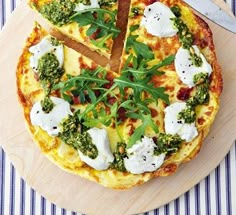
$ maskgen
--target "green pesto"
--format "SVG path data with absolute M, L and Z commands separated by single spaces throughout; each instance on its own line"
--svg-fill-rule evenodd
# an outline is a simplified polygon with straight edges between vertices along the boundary
M 194 82 L 196 85 L 196 91 L 194 96 L 187 100 L 187 104 L 193 106 L 193 107 L 198 105 L 207 104 L 209 101 L 209 85 L 208 74 L 206 73 L 199 73 L 194 76 Z
M 53 85 L 59 81 L 64 72 L 64 69 L 60 68 L 58 68 L 59 66 L 59 61 L 58 61 L 56 56 L 52 53 L 46 53 L 46 54 L 42 56 L 39 60 L 37 69 L 39 77 L 40 83 L 41 81 L 43 85 L 50 88 Z
M 92 159 L 95 159 L 98 155 L 98 150 L 96 146 L 96 145 L 93 144 L 91 136 L 87 132 L 83 132 L 85 133 L 77 134 L 75 140 L 77 144 L 76 143 L 77 149 L 79 149 L 83 154 L 83 155 L 87 156 Z
M 65 0 L 52 0 L 51 2 L 46 4 L 41 7 L 39 11 L 42 15 L 44 17 L 50 21 L 55 25 L 60 26 L 64 25 L 70 22 L 70 16 L 71 16 L 75 13 L 74 10 L 76 6 L 77 1 Z
M 142 15 L 142 14 L 139 7 L 133 7 L 131 8 L 131 12 L 130 16 L 133 17 L 137 16 Z
M 116 149 L 114 153 L 113 152 L 114 156 L 114 160 L 112 164 L 111 163 L 111 168 L 114 169 L 119 170 L 117 171 L 125 172 L 126 170 L 124 163 L 124 158 L 127 157 L 126 148 L 126 144 L 124 143 L 117 143 Z
M 51 37 L 51 44 L 54 46 L 58 46 L 62 44 L 62 43 L 55 38 L 53 37 Z
M 193 35 L 192 34 L 189 30 L 186 24 L 179 18 L 173 18 L 174 25 L 178 30 L 178 35 L 183 47 L 184 48 L 189 50 L 191 47 L 193 43 L 194 39 Z
M 182 111 L 178 114 L 178 118 L 179 120 L 183 119 L 185 123 L 191 123 L 195 122 L 196 118 L 196 115 L 195 110 L 193 106 L 187 105 L 187 107 Z
M 54 105 L 54 104 L 50 98 L 51 97 L 47 96 L 42 100 L 40 101 L 41 107 L 42 105 L 42 110 L 46 113 L 48 113 L 53 109 Z
M 173 153 L 177 152 L 180 147 L 180 146 L 183 141 L 180 137 L 180 136 L 176 134 L 176 135 L 167 134 L 163 133 L 160 133 L 157 139 L 157 143 L 156 141 L 157 146 L 155 150 L 154 151 L 154 155 L 158 155 L 164 153 L 166 153 L 168 155 L 172 153 Z
M 87 156 L 92 159 L 95 159 L 98 155 L 98 150 L 96 146 L 92 143 L 92 140 L 89 134 L 85 131 L 81 133 L 81 129 L 82 130 L 78 117 L 76 112 L 73 116 L 69 116 L 67 119 L 62 122 L 60 126 L 61 130 L 59 136 L 64 143 L 73 147 L 74 149 L 79 150 L 83 153 L 83 155 Z
M 108 6 L 109 7 L 113 5 L 113 4 L 117 2 L 117 0 L 99 0 L 99 3 L 100 7 L 106 6 L 107 7 Z
M 206 73 L 199 73 L 195 75 L 193 80 L 195 85 L 198 85 L 203 83 L 207 81 L 208 77 L 208 74 Z
M 201 66 L 203 62 L 201 57 L 196 54 L 195 51 L 193 54 L 190 50 L 190 54 L 192 61 L 195 66 L 200 67 Z
M 204 83 L 196 87 L 196 93 L 194 97 L 195 103 L 195 105 L 199 105 L 206 104 L 209 102 L 209 83 L 207 82 L 205 83 Z
M 176 6 L 171 7 L 171 11 L 173 12 L 176 17 L 180 17 L 181 15 L 181 11 L 178 5 L 174 5 Z
M 192 33 L 190 31 L 188 27 L 180 17 L 181 17 L 181 9 L 176 5 L 171 8 L 172 11 L 175 15 L 177 17 L 172 19 L 175 27 L 178 29 L 178 35 L 184 49 L 188 49 L 193 63 L 195 66 L 200 67 L 202 64 L 203 63 L 201 57 L 197 55 L 192 47 L 194 41 L 194 37 Z

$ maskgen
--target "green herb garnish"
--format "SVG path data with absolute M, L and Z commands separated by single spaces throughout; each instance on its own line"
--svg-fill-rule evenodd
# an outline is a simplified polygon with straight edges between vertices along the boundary
M 195 108 L 193 106 L 187 105 L 187 107 L 178 114 L 178 119 L 181 119 L 179 120 L 183 119 L 185 123 L 191 123 L 195 122 L 196 118 Z
M 61 131 L 59 134 L 59 136 L 64 143 L 73 147 L 74 149 L 79 150 L 86 156 L 90 157 L 91 159 L 95 159 L 98 155 L 98 150 L 96 146 L 92 143 L 92 140 L 90 136 L 86 131 L 82 132 L 81 131 L 81 125 L 78 117 L 78 113 L 77 112 L 72 116 L 68 116 L 68 118 L 63 121 L 60 126 L 61 127 Z
M 116 17 L 117 11 L 110 11 L 105 9 L 99 8 L 95 8 L 97 9 L 88 9 L 76 13 L 72 16 L 70 18 L 71 21 L 76 22 L 82 27 L 85 26 L 89 26 L 87 33 L 86 31 L 87 36 L 91 36 L 93 33 L 97 32 L 95 40 L 91 42 L 100 48 L 106 48 L 106 41 L 110 38 L 115 38 L 119 35 L 120 31 L 115 25 L 116 21 Z
M 97 98 L 95 94 L 95 90 L 102 88 L 103 88 L 103 85 L 109 83 L 109 81 L 105 79 L 106 75 L 106 71 L 103 68 L 99 67 L 96 70 L 92 71 L 84 69 L 82 70 L 80 75 L 78 76 L 68 76 L 68 79 L 64 82 L 60 82 L 59 84 L 55 85 L 53 89 L 55 90 L 60 89 L 61 94 L 65 94 L 66 92 L 70 92 L 74 96 L 78 96 L 82 104 L 89 102 L 96 103 Z
M 166 153 L 168 155 L 172 153 L 173 153 L 177 152 L 180 147 L 180 146 L 183 141 L 180 137 L 180 136 L 176 134 L 177 135 L 173 135 L 162 133 L 160 133 L 158 137 L 156 142 L 157 146 L 157 147 L 154 152 L 155 155 L 160 155 L 158 154 Z
M 74 2 L 70 0 L 53 0 L 50 2 L 45 4 L 41 7 L 39 11 L 43 16 L 44 17 L 54 24 L 54 25 L 61 26 L 70 22 L 70 20 L 69 18 L 74 14 L 74 10 L 76 6 L 75 2 Z
M 181 15 L 181 10 L 179 6 L 178 5 L 174 5 L 176 6 L 171 7 L 171 11 L 173 12 L 176 17 L 180 17 Z
M 127 53 L 132 49 L 137 57 L 139 56 L 144 59 L 150 59 L 148 60 L 154 59 L 154 55 L 150 47 L 147 45 L 141 42 L 137 41 L 138 35 L 131 35 L 127 38 L 126 45 L 125 49 Z
M 44 87 L 49 88 L 55 84 L 59 81 L 64 72 L 64 70 L 63 68 L 59 68 L 59 62 L 56 56 L 52 53 L 47 53 L 44 55 L 39 59 L 37 71 L 38 71 L 38 76 L 40 81 L 43 85 Z
M 50 98 L 49 96 L 44 96 L 46 97 L 42 100 L 41 101 L 40 103 L 43 111 L 46 113 L 48 113 L 53 109 L 54 105 L 54 104 Z
M 112 164 L 111 163 L 111 168 L 114 169 L 119 170 L 117 171 L 125 172 L 126 170 L 124 163 L 124 158 L 128 157 L 127 156 L 126 149 L 126 144 L 124 143 L 117 143 L 117 145 L 114 154 L 113 152 L 114 156 L 114 160 Z
M 141 11 L 139 10 L 142 10 L 138 7 L 132 7 L 131 10 L 131 17 L 133 17 L 137 16 L 142 15 Z

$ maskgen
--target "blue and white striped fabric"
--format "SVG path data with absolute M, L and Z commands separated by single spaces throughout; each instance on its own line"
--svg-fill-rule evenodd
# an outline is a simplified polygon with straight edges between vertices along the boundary
M 215 170 L 197 185 L 187 192 L 175 200 L 166 205 L 144 214 L 147 215 L 214 215 L 236 215 L 236 141 L 225 158 Z M 15 214 L 24 215 L 60 215 L 58 214 L 67 215 L 79 215 L 79 213 L 72 212 L 58 207 L 48 201 L 27 185 L 23 179 L 17 174 L 13 166 L 8 159 L 4 152 L 0 147 L 0 215 L 11 215 Z M 11 13 L 21 0 L 0 0 L 0 27 L 2 28 Z M 236 0 L 226 0 L 235 15 L 236 10 Z

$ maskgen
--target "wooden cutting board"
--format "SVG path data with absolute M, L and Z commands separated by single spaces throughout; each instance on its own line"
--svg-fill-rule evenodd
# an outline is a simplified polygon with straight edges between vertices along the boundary
M 226 31 L 218 26 L 209 21 L 207 21 L 212 29 L 218 58 L 223 70 L 224 86 L 224 90 L 221 99 L 221 108 L 213 127 L 208 137 L 205 141 L 199 156 L 189 163 L 182 165 L 175 175 L 164 178 L 158 178 L 150 181 L 142 186 L 126 191 L 117 191 L 108 189 L 83 179 L 75 175 L 67 173 L 61 170 L 44 157 L 36 146 L 32 141 L 25 128 L 22 111 L 18 104 L 16 96 L 15 73 L 18 57 L 20 56 L 25 41 L 32 28 L 34 20 L 38 20 L 42 23 L 44 23 L 41 18 L 28 8 L 24 1 L 16 10 L 13 14 L 0 36 L 0 143 L 13 163 L 19 173 L 26 181 L 31 186 L 50 201 L 61 207 L 88 214 L 116 215 L 121 214 L 133 214 L 151 210 L 169 202 L 188 190 L 211 172 L 219 163 L 224 157 L 229 150 L 236 137 L 236 35 Z M 116 44 L 115 53 L 112 59 L 113 69 L 117 68 L 118 62 L 116 58 L 121 50 L 122 44 L 121 38 Z M 91 57 L 97 59 L 96 54 L 92 54 L 86 49 L 66 39 L 66 44 L 72 46 Z M 230 11 L 222 1 L 216 1 L 223 7 Z M 109 62 L 103 59 L 98 62 L 104 65 Z

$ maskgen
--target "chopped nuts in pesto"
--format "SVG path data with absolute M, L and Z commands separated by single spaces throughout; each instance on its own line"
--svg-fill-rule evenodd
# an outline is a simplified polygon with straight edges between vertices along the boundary
M 50 96 L 46 96 L 42 101 L 41 99 L 41 103 L 40 101 L 42 108 L 42 109 L 45 113 L 49 113 L 53 108 L 54 107 L 54 103 L 52 101 L 49 97 Z
M 155 150 L 154 151 L 154 155 L 161 155 L 159 154 L 166 153 L 168 155 L 172 153 L 173 153 L 177 152 L 180 147 L 180 146 L 183 141 L 180 137 L 180 136 L 176 134 L 176 135 L 167 134 L 163 133 L 160 133 L 156 141 L 155 141 L 157 146 Z
M 209 101 L 209 85 L 208 74 L 206 73 L 199 73 L 194 76 L 194 82 L 197 86 L 196 87 L 196 91 L 194 96 L 187 100 L 187 104 L 193 106 L 204 104 L 208 103 Z
M 202 84 L 202 83 L 206 82 L 207 78 L 208 78 L 208 74 L 206 73 L 199 73 L 195 75 L 193 81 L 194 79 L 194 84 L 197 85 Z
M 179 120 L 183 119 L 185 123 L 191 123 L 195 122 L 196 118 L 196 115 L 195 110 L 193 106 L 187 105 L 187 107 L 182 111 L 178 114 L 178 119 L 181 119 Z
M 83 154 L 83 155 L 87 156 L 92 159 L 95 159 L 98 155 L 98 150 L 95 144 L 93 144 L 92 139 L 88 132 L 85 132 L 81 134 L 77 134 L 75 139 L 76 143 L 76 148 L 82 152 Z
M 59 62 L 56 56 L 52 53 L 47 53 L 44 55 L 39 59 L 38 66 L 37 70 L 39 75 L 39 79 L 42 83 L 44 85 L 50 88 L 51 86 L 59 81 L 64 72 L 64 70 L 63 68 L 59 68 Z
M 193 64 L 198 67 L 200 67 L 201 66 L 203 62 L 201 57 L 196 54 L 194 49 L 192 47 L 188 50 L 190 51 L 190 55 L 192 59 Z
M 92 140 L 89 134 L 85 131 L 81 133 L 81 126 L 76 112 L 73 116 L 69 116 L 67 119 L 62 122 L 60 126 L 61 130 L 59 136 L 64 143 L 71 146 L 77 150 L 80 150 L 84 155 L 90 157 L 88 158 L 95 159 L 98 155 L 98 150 L 96 146 L 92 143 Z
M 194 39 L 192 34 L 189 30 L 186 24 L 179 18 L 173 18 L 174 25 L 178 30 L 178 35 L 183 47 L 183 48 L 188 49 L 192 46 Z
M 116 149 L 114 153 L 112 154 L 114 154 L 114 158 L 115 158 L 112 164 L 111 163 L 111 168 L 114 169 L 119 170 L 117 171 L 125 172 L 126 170 L 124 163 L 124 158 L 128 157 L 127 156 L 126 149 L 126 144 L 124 143 L 117 143 Z
M 39 11 L 42 15 L 44 17 L 53 23 L 54 25 L 61 26 L 70 22 L 70 16 L 71 16 L 75 13 L 74 10 L 76 6 L 77 1 L 65 0 L 53 0 L 50 2 L 45 4 L 41 7 Z
M 178 35 L 184 49 L 188 49 L 194 65 L 198 67 L 200 67 L 202 64 L 203 63 L 201 57 L 196 54 L 194 49 L 192 47 L 194 41 L 194 37 L 192 33 L 190 31 L 188 27 L 184 22 L 183 20 L 179 18 L 181 15 L 181 10 L 177 5 L 171 8 L 172 11 L 176 16 L 177 17 L 172 19 L 175 27 L 178 29 Z

